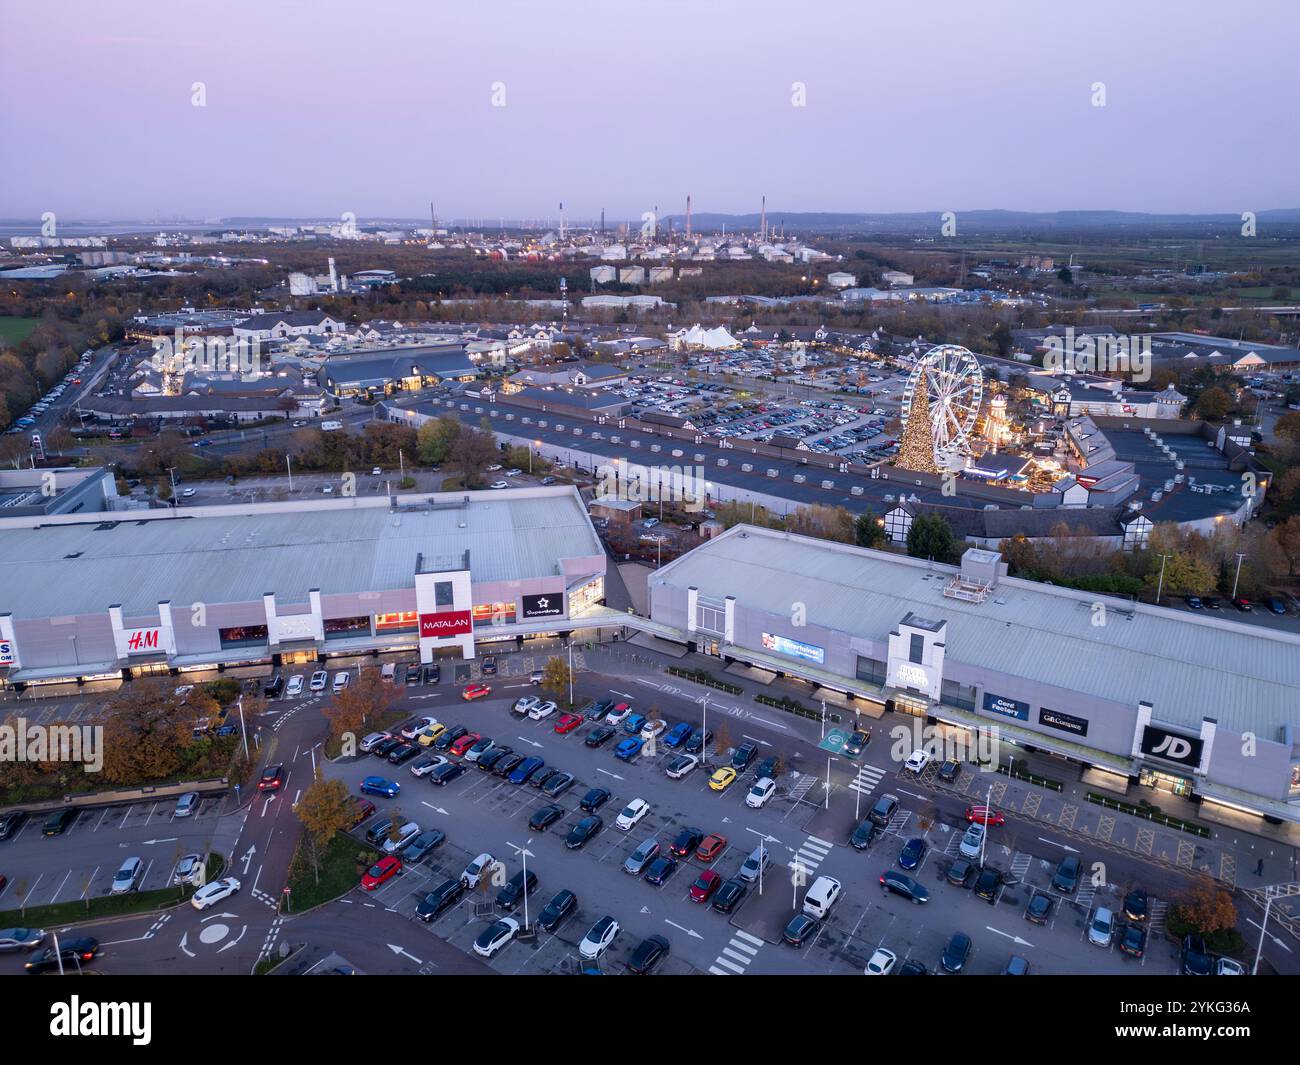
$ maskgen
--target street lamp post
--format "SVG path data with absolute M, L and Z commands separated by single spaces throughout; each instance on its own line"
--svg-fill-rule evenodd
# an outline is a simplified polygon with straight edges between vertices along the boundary
M 288 474 L 288 487 L 290 494 L 293 491 L 291 461 L 291 455 L 286 452 L 286 466 Z
M 986 798 L 984 826 L 984 831 L 981 836 L 980 852 L 979 857 L 979 865 L 982 870 L 984 866 L 985 845 L 987 838 L 987 830 L 989 817 L 989 813 L 991 806 L 991 795 L 992 785 L 990 784 Z
M 242 708 L 242 693 L 237 700 L 237 708 L 239 713 L 244 752 L 246 761 L 249 760 L 249 754 L 246 729 L 245 721 Z
M 1268 922 L 1270 914 L 1272 902 L 1275 896 L 1275 890 L 1271 886 L 1265 889 L 1266 904 L 1263 919 L 1260 928 L 1260 935 L 1257 950 L 1252 968 L 1252 975 L 1257 975 Z
M 571 708 L 574 702 L 573 683 L 573 655 L 572 632 L 569 633 L 568 653 L 569 662 L 568 669 L 569 704 Z
M 1232 598 L 1236 600 L 1241 565 L 1245 555 L 1244 553 L 1236 553 L 1237 565 L 1235 574 L 1232 594 Z
M 176 491 L 175 472 L 175 467 L 170 467 L 168 470 L 170 476 L 171 490 L 172 494 L 171 499 L 171 505 L 174 513 L 173 516 L 176 516 L 175 512 L 178 503 Z
M 1156 605 L 1159 604 L 1162 592 L 1166 564 L 1169 554 L 1161 554 L 1162 563 L 1158 583 L 1157 595 L 1155 601 Z

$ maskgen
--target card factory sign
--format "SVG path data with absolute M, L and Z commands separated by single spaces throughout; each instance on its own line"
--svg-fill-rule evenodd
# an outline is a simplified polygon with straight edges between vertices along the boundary
M 525 619 L 558 616 L 563 613 L 563 596 L 559 593 L 527 595 L 522 596 L 522 615 Z
M 986 692 L 983 697 L 983 707 L 986 712 L 1023 721 L 1028 721 L 1029 707 L 1028 703 Z
M 420 637 L 445 637 L 465 634 L 472 631 L 472 617 L 470 611 L 448 611 L 444 612 L 420 614 Z
M 1148 725 L 1144 727 L 1140 749 L 1142 754 L 1192 768 L 1199 766 L 1203 747 L 1203 739 L 1173 732 L 1157 726 Z

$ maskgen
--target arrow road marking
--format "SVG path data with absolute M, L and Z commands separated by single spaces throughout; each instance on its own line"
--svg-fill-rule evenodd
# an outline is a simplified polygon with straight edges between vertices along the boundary
M 1072 847 L 1043 837 L 1037 837 L 1039 841 L 1055 846 L 1059 847 L 1067 851 L 1075 853 L 1079 853 L 1078 849 Z
M 252 857 L 256 852 L 255 844 L 250 846 L 246 853 L 239 859 L 243 864 L 243 873 L 247 875 Z
M 417 964 L 423 964 L 422 960 L 415 957 L 400 946 L 392 944 L 387 944 L 388 948 L 396 955 L 405 957 Z
M 536 748 L 540 749 L 543 745 L 542 744 L 522 736 L 519 736 L 516 738 L 523 742 L 530 744 Z
M 1016 935 L 1004 932 L 991 926 L 986 926 L 986 930 L 993 932 L 1006 938 L 1011 939 L 1017 946 L 1033 947 L 1032 943 L 1029 942 Z
M 621 781 L 625 778 L 617 774 L 604 769 L 598 767 L 597 772 L 603 773 L 616 779 Z
M 143 845 L 154 845 L 162 843 L 178 842 L 178 837 L 172 837 L 172 838 L 143 841 Z M 126 847 L 126 844 L 122 845 Z
M 685 927 L 665 918 L 665 923 L 686 933 L 693 938 L 700 939 L 704 938 L 700 934 L 693 930 Z
M 423 805 L 443 815 L 448 815 L 449 812 L 443 808 L 434 806 L 426 801 L 422 801 L 422 805 Z

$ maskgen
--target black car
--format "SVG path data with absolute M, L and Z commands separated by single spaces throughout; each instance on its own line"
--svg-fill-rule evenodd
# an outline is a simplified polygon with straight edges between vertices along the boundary
M 924 964 L 914 960 L 908 960 L 901 965 L 897 971 L 897 975 L 929 975 L 928 970 Z
M 480 771 L 487 773 L 493 770 L 500 760 L 513 753 L 513 749 L 507 746 L 494 748 L 479 757 L 475 764 Z
M 1081 871 L 1081 861 L 1076 855 L 1067 855 L 1060 862 L 1051 882 L 1053 888 L 1064 894 L 1073 894 L 1078 887 Z
M 456 762 L 451 762 L 438 767 L 430 774 L 428 778 L 433 785 L 443 786 L 467 772 L 467 768 L 464 763 Z
M 656 886 L 661 886 L 674 872 L 678 863 L 674 858 L 667 856 L 662 856 L 653 860 L 642 876 L 645 881 Z
M 1023 915 L 1026 920 L 1039 925 L 1046 925 L 1049 919 L 1054 905 L 1054 898 L 1046 893 L 1036 892 L 1030 898 Z
M 942 763 L 937 772 L 938 777 L 943 781 L 949 783 L 954 783 L 957 779 L 961 771 L 961 762 L 950 759 Z
M 399 853 L 404 863 L 411 864 L 420 862 L 431 853 L 446 840 L 446 834 L 439 829 L 428 829 L 415 836 L 403 847 L 399 849 Z
M 529 786 L 539 790 L 548 782 L 560 773 L 561 771 L 554 767 L 545 767 L 532 775 L 528 781 Z
M 431 683 L 436 683 L 440 681 L 440 666 L 436 663 L 425 665 L 423 672 L 423 679 L 426 684 Z
M 545 931 L 554 932 L 559 926 L 577 907 L 577 897 L 573 892 L 566 889 L 557 893 L 540 913 L 537 920 L 538 927 Z
M 864 819 L 854 830 L 850 837 L 850 844 L 854 849 L 863 850 L 867 849 L 874 839 L 877 826 L 869 819 Z
M 582 819 L 572 828 L 565 841 L 566 849 L 579 849 L 583 846 L 600 831 L 603 826 L 603 820 L 598 816 L 593 815 Z
M 572 786 L 575 781 L 573 774 L 561 771 L 548 777 L 545 784 L 541 788 L 542 793 L 551 798 L 555 798 Z
M 689 858 L 700 845 L 704 837 L 704 833 L 697 827 L 685 827 L 678 835 L 670 847 L 671 853 L 684 859 Z
M 1213 961 L 1205 946 L 1204 940 L 1200 935 L 1188 934 L 1184 939 L 1181 952 L 1181 960 L 1182 972 L 1186 975 L 1211 975 L 1213 971 Z
M 437 751 L 446 752 L 456 740 L 467 734 L 469 730 L 464 726 L 458 725 L 449 728 L 439 735 L 431 746 Z
M 870 820 L 882 828 L 887 827 L 898 805 L 898 798 L 891 794 L 885 794 L 880 797 L 868 815 Z
M 1188 595 L 1184 597 L 1185 604 L 1191 609 L 1196 610 L 1202 609 L 1204 604 L 1201 598 L 1195 595 Z
M 493 775 L 503 778 L 507 777 L 511 773 L 524 761 L 526 756 L 522 754 L 512 752 L 495 763 L 492 770 Z
M 1276 596 L 1268 596 L 1264 598 L 1264 603 L 1268 610 L 1275 615 L 1281 616 L 1285 616 L 1287 612 L 1286 606 L 1280 598 Z
M 405 667 L 405 683 L 409 686 L 420 684 L 422 669 L 421 664 L 418 661 L 409 663 Z
M 958 932 L 953 934 L 943 952 L 941 959 L 941 967 L 948 973 L 959 973 L 967 960 L 971 949 L 971 939 L 964 933 Z
M 732 878 L 721 884 L 714 894 L 711 906 L 717 913 L 730 914 L 747 893 L 747 885 L 738 878 Z
M 775 780 L 777 775 L 777 770 L 780 759 L 776 756 L 771 756 L 764 759 L 758 763 L 755 769 L 755 778 L 760 780 L 766 778 Z
M 24 821 L 26 817 L 25 811 L 19 810 L 12 810 L 0 816 L 0 840 L 4 840 L 13 836 Z
M 526 876 L 522 870 L 517 873 L 501 888 L 496 897 L 496 904 L 503 909 L 508 911 L 514 909 L 525 895 L 531 896 L 538 888 L 538 877 L 532 870 L 528 871 Z
M 905 874 L 893 870 L 889 870 L 882 874 L 879 881 L 883 891 L 898 894 L 917 904 L 926 903 L 929 897 L 928 890 L 922 884 Z
M 589 721 L 598 721 L 604 718 L 613 708 L 615 704 L 613 700 L 597 700 L 590 703 L 579 712 Z
M 855 757 L 861 754 L 870 741 L 870 733 L 865 731 L 858 730 L 853 732 L 849 739 L 846 741 L 843 749 L 845 754 L 851 757 Z
M 1201 598 L 1206 609 L 1217 611 L 1222 610 L 1222 601 L 1218 597 L 1210 596 L 1206 596 Z
M 972 863 L 964 859 L 955 859 L 950 865 L 944 877 L 949 883 L 963 888 L 967 886 L 974 871 Z
M 974 894 L 978 897 L 986 900 L 991 904 L 995 904 L 997 899 L 999 889 L 1003 882 L 1002 872 L 995 868 L 987 867 L 980 871 L 974 887 Z
M 402 743 L 392 749 L 387 756 L 387 760 L 393 765 L 401 765 L 415 757 L 421 753 L 422 748 L 416 744 Z
M 278 698 L 283 691 L 285 682 L 283 674 L 277 673 L 263 686 L 263 695 L 267 698 Z
M 1144 956 L 1148 935 L 1146 927 L 1140 924 L 1131 923 L 1124 926 L 1119 937 L 1118 946 L 1120 951 L 1133 957 L 1140 958 Z
M 601 746 L 616 734 L 617 730 L 615 726 L 605 725 L 600 725 L 588 733 L 584 740 L 584 745 L 590 748 L 597 748 Z
M 59 970 L 61 959 L 63 971 L 75 973 L 84 965 L 92 961 L 99 953 L 99 941 L 91 937 L 80 937 L 61 941 L 57 951 L 52 945 L 33 954 L 25 964 L 26 971 L 34 974 Z
M 378 742 L 371 748 L 370 753 L 376 757 L 385 758 L 395 749 L 405 744 L 405 741 L 399 737 L 391 736 Z
M 757 744 L 747 743 L 738 747 L 732 752 L 731 767 L 739 773 L 743 773 L 754 760 L 758 752 Z
M 684 746 L 685 752 L 691 754 L 699 754 L 713 739 L 713 732 L 696 729 L 692 731 Z
M 565 812 L 562 807 L 552 804 L 538 809 L 531 817 L 529 823 L 529 829 L 533 831 L 545 831 L 551 825 L 562 818 Z
M 50 815 L 44 823 L 42 829 L 43 836 L 49 837 L 61 835 L 67 830 L 76 819 L 78 811 L 73 808 L 63 808 Z
M 1148 896 L 1145 890 L 1136 887 L 1126 895 L 1123 905 L 1123 910 L 1125 917 L 1134 922 L 1141 922 L 1146 920 L 1149 910 Z
M 579 804 L 581 810 L 588 813 L 593 813 L 606 803 L 612 795 L 607 789 L 599 788 L 591 788 L 583 797 Z
M 462 879 L 448 879 L 426 895 L 416 906 L 416 915 L 421 921 L 430 922 L 459 901 L 469 889 Z
M 799 948 L 816 933 L 819 927 L 819 922 L 809 915 L 801 912 L 794 915 L 783 931 L 782 938 L 785 943 Z
M 652 935 L 646 939 L 642 941 L 634 951 L 627 964 L 630 972 L 640 975 L 649 974 L 670 951 L 670 944 L 664 937 L 657 935 Z
M 494 657 L 485 657 L 481 660 L 480 667 L 480 675 L 485 677 L 490 676 L 495 676 L 497 672 L 497 664 Z

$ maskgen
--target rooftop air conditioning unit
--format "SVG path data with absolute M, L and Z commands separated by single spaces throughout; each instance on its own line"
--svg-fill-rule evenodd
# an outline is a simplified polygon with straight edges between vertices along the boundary
M 776 478 L 779 476 L 779 472 L 777 469 L 773 469 L 769 468 L 766 472 L 766 476 L 770 478 Z
M 720 467 L 725 467 L 729 465 L 729 460 L 725 458 L 719 458 L 717 461 L 717 465 Z
M 820 482 L 822 489 L 832 489 L 834 486 L 834 480 L 825 479 Z
M 740 468 L 744 472 L 753 472 L 753 465 L 750 463 L 742 463 Z
M 806 476 L 801 473 L 793 475 L 793 479 L 795 483 L 806 483 Z
M 858 484 L 850 488 L 851 495 L 856 496 L 860 496 L 864 494 L 864 488 Z

